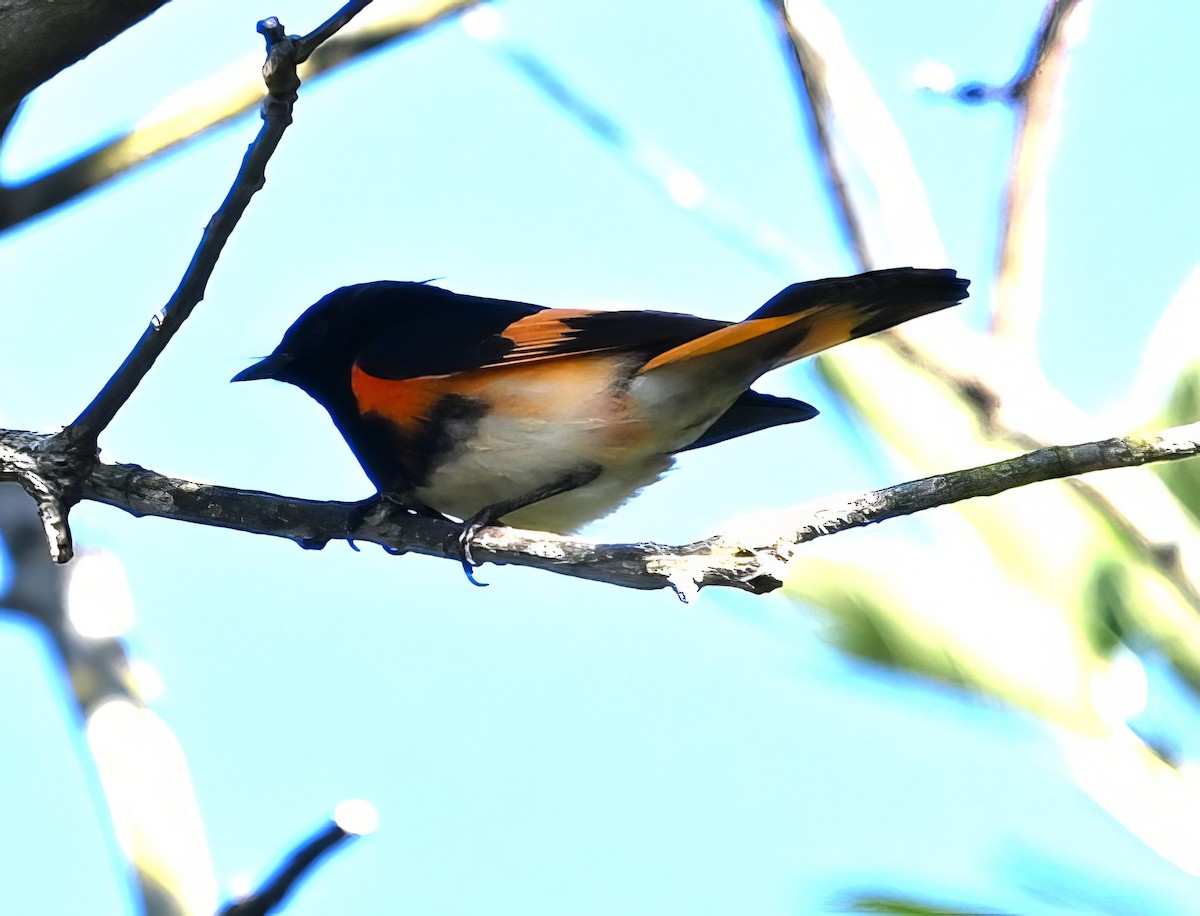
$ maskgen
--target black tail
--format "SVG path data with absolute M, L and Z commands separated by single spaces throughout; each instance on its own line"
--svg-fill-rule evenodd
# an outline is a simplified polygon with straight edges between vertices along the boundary
M 842 310 L 851 305 L 855 319 L 851 339 L 864 336 L 893 327 L 905 321 L 956 305 L 968 296 L 969 280 L 957 277 L 955 270 L 904 267 L 873 271 L 849 277 L 823 279 L 793 284 L 774 296 L 746 320 L 811 312 L 818 313 L 830 309 Z

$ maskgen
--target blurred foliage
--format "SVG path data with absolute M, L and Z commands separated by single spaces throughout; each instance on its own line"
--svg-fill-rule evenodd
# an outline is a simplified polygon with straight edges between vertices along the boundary
M 961 907 L 950 908 L 898 898 L 865 896 L 848 901 L 845 906 L 846 911 L 854 913 L 887 914 L 891 916 L 962 916 L 966 914 L 991 912 L 987 909 L 980 907 L 965 908 Z
M 1187 815 L 1200 795 L 1195 776 L 1166 764 L 1125 723 L 1147 703 L 1147 676 L 1136 654 L 1150 650 L 1162 656 L 1194 693 L 1200 689 L 1200 461 L 1159 464 L 1027 487 L 925 513 L 911 522 L 873 533 L 869 552 L 854 539 L 826 538 L 807 544 L 790 568 L 789 594 L 825 616 L 828 640 L 858 657 L 951 683 L 1030 711 L 1046 720 L 1082 790 L 1158 853 L 1193 873 L 1200 871 L 1200 823 Z M 945 313 L 820 357 L 819 370 L 859 421 L 871 430 L 908 477 L 989 463 L 1038 445 L 1085 441 L 1140 428 L 1146 432 L 1200 420 L 1200 363 L 1194 359 L 1200 278 L 1197 270 L 1170 304 L 1146 347 L 1141 378 L 1120 419 L 1088 417 L 1051 386 L 1039 364 L 1034 339 L 970 331 L 958 316 Z M 804 78 L 797 83 L 825 159 L 828 186 L 849 241 L 865 268 L 905 263 L 943 267 L 946 259 L 921 186 L 897 128 L 828 10 L 814 0 L 775 3 Z M 1035 310 L 1019 321 L 1036 326 L 1042 262 L 1020 252 L 1044 241 L 1045 185 L 1062 98 L 1055 85 L 1038 87 L 1039 108 L 1032 110 L 1025 96 L 997 95 L 1013 107 L 1015 136 L 1006 211 L 997 215 L 1002 256 L 993 282 L 975 282 L 973 295 L 991 297 L 994 325 L 1004 325 L 1025 304 Z M 1069 45 L 1064 26 L 1076 3 L 1050 0 L 1022 79 L 1063 79 Z M 963 912 L 896 900 L 862 898 L 858 912 L 930 913 Z M 1001 296 L 1001 290 L 1023 290 L 1030 300 Z
M 1181 425 L 1194 420 L 1200 415 L 1200 359 L 1187 366 L 1180 374 L 1163 407 L 1157 425 L 1163 427 Z M 1169 462 L 1154 466 L 1153 471 L 1163 482 L 1196 523 L 1200 523 L 1200 468 L 1195 461 Z

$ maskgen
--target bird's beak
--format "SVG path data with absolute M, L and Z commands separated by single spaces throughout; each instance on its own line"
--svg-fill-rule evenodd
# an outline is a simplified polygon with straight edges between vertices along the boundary
M 273 379 L 280 379 L 292 359 L 289 354 L 277 351 L 238 373 L 232 378 L 230 382 L 239 382 L 252 380 Z

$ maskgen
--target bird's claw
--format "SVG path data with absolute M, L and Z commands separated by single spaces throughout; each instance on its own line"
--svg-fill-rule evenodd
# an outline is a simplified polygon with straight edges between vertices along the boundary
M 481 564 L 476 561 L 472 552 L 472 542 L 479 532 L 493 524 L 495 520 L 490 513 L 480 513 L 465 520 L 458 536 L 458 544 L 461 564 L 468 581 L 477 586 L 484 587 L 489 583 L 478 581 L 474 575 L 474 569 L 478 568 Z

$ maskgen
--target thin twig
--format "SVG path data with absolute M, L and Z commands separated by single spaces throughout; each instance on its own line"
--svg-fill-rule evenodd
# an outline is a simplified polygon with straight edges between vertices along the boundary
M 322 24 L 303 37 L 297 40 L 293 62 L 297 65 L 304 63 L 318 47 L 347 25 L 353 18 L 370 4 L 373 0 L 351 0 Z
M 802 74 L 799 83 L 802 113 L 814 125 L 813 136 L 836 218 L 859 264 L 866 268 L 900 263 L 943 264 L 946 256 L 922 185 L 904 138 L 845 39 L 833 14 L 818 0 L 771 0 L 771 5 Z M 877 193 L 869 198 L 861 193 L 863 184 L 873 184 Z M 867 181 L 852 182 L 851 176 L 863 176 Z
M 799 268 L 806 273 L 813 272 L 801 250 L 786 241 L 786 234 L 766 222 L 747 216 L 735 202 L 728 199 L 652 139 L 628 128 L 622 121 L 586 93 L 536 49 L 505 37 L 503 28 L 494 34 L 468 30 L 476 40 L 488 48 L 503 65 L 510 68 L 546 101 L 638 178 L 684 212 L 694 224 L 742 255 L 759 264 L 789 273 Z M 679 193 L 682 188 L 690 188 L 682 198 Z
M 1020 71 L 1007 86 L 1005 94 L 1015 108 L 1016 122 L 1009 173 L 1005 192 L 998 253 L 996 284 L 992 304 L 992 332 L 1028 360 L 1033 359 L 1042 306 L 1049 174 L 1062 114 L 1062 88 L 1068 60 L 1065 30 L 1070 16 L 1080 8 L 1080 0 L 1050 0 L 1038 31 Z
M 867 238 L 856 208 L 852 204 L 841 165 L 833 151 L 833 142 L 829 117 L 832 105 L 822 79 L 817 76 L 818 60 L 801 31 L 795 28 L 787 12 L 786 0 L 767 0 L 775 14 L 777 28 L 786 39 L 795 67 L 795 77 L 808 103 L 804 108 L 812 135 L 813 145 L 821 159 L 821 173 L 824 178 L 829 195 L 835 201 L 834 216 L 859 269 L 866 270 L 873 263 Z
M 486 528 L 475 541 L 473 554 L 483 561 L 540 568 L 570 576 L 641 589 L 670 588 L 686 599 L 705 586 L 725 586 L 761 594 L 780 587 L 785 565 L 801 543 L 836 532 L 1033 483 L 1095 471 L 1191 457 L 1200 453 L 1200 422 L 1145 438 L 1132 436 L 1038 450 L 989 465 L 934 476 L 797 511 L 797 520 L 788 530 L 750 539 L 718 536 L 678 547 L 654 543 L 608 544 L 501 527 Z M 80 484 L 80 497 L 113 506 L 135 515 L 161 517 L 291 539 L 307 547 L 321 547 L 331 539 L 377 543 L 395 552 L 412 552 L 460 561 L 459 525 L 435 519 L 364 512 L 363 504 L 311 501 L 169 478 L 135 465 L 96 464 Z M 45 436 L 19 431 L 0 431 L 0 480 L 17 478 L 27 466 L 30 453 Z
M 221 206 L 205 228 L 202 241 L 176 291 L 161 311 L 156 314 L 130 353 L 110 380 L 67 430 L 67 437 L 83 445 L 93 443 L 129 398 L 179 328 L 202 298 L 208 281 L 225 244 L 253 195 L 265 182 L 265 166 L 290 122 L 289 105 L 269 104 L 264 105 L 264 122 L 257 137 L 248 149 L 233 186 Z
M 269 90 L 262 107 L 262 128 L 248 149 L 230 191 L 206 227 L 200 243 L 176 291 L 165 306 L 154 317 L 132 351 L 103 389 L 64 433 L 71 444 L 91 450 L 100 434 L 123 406 L 203 295 L 219 256 L 254 194 L 265 185 L 265 167 L 290 123 L 300 79 L 296 72 L 296 46 L 301 44 L 309 55 L 316 45 L 310 35 L 294 41 L 285 37 L 277 19 L 266 19 L 258 24 L 267 44 L 267 61 L 262 71 Z M 319 27 L 326 38 L 371 0 L 355 0 L 343 9 L 352 11 L 344 17 L 336 16 Z
M 347 841 L 355 838 L 358 834 L 349 832 L 336 822 L 330 823 L 296 847 L 273 875 L 254 893 L 230 903 L 219 911 L 218 916 L 265 916 L 274 912 L 305 876 L 311 872 L 321 860 Z
M 289 124 L 299 82 L 295 61 L 296 42 L 305 43 L 308 54 L 314 46 L 311 40 L 288 38 L 277 19 L 271 18 L 257 24 L 267 43 L 267 60 L 262 69 L 268 92 L 262 107 L 262 128 L 248 149 L 230 191 L 206 227 L 200 243 L 173 296 L 155 316 L 117 371 L 75 421 L 58 435 L 37 444 L 43 455 L 39 465 L 18 477 L 23 486 L 35 497 L 56 562 L 68 562 L 73 552 L 68 521 L 69 510 L 77 500 L 77 480 L 96 459 L 98 437 L 124 405 L 203 295 L 221 252 L 253 195 L 265 184 L 265 167 Z M 344 8 L 355 13 L 365 5 L 362 0 L 355 0 Z M 328 38 L 336 24 L 332 19 L 321 27 Z M 44 473 L 45 468 L 62 464 L 54 473 Z M 333 17 L 343 24 L 349 16 Z

